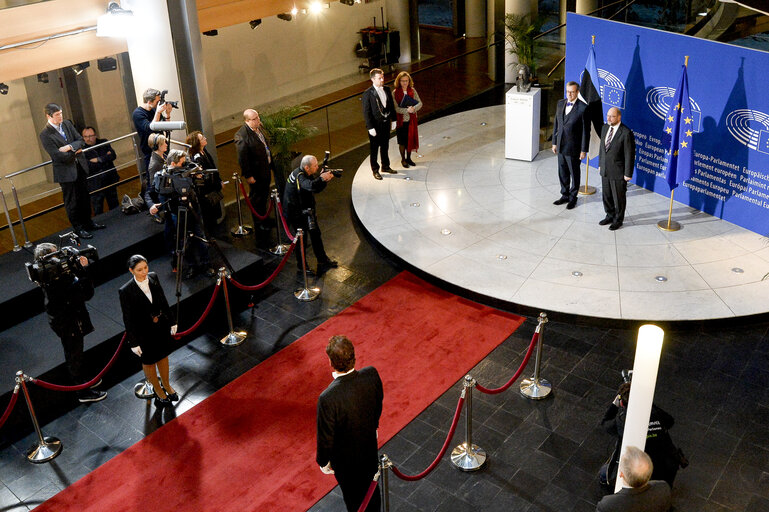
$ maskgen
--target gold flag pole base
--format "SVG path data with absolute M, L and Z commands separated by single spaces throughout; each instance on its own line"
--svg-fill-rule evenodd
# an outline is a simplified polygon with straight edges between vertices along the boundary
M 581 195 L 592 195 L 596 193 L 596 188 L 592 186 L 585 184 L 584 186 L 580 188 L 578 193 Z
M 664 231 L 669 232 L 677 231 L 681 229 L 681 224 L 675 221 L 662 220 L 657 222 L 657 226 L 660 230 Z

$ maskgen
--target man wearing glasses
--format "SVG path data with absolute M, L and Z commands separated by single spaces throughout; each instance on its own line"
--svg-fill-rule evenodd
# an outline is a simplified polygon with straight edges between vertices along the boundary
M 243 177 L 250 187 L 249 200 L 257 213 L 263 215 L 267 210 L 270 191 L 272 156 L 267 139 L 262 130 L 262 126 L 258 111 L 248 109 L 243 112 L 244 124 L 234 135 L 234 141 L 237 151 L 238 161 Z M 268 233 L 271 229 L 267 220 L 259 220 L 252 212 L 254 227 L 264 233 Z M 264 237 L 257 236 L 257 244 L 264 243 Z

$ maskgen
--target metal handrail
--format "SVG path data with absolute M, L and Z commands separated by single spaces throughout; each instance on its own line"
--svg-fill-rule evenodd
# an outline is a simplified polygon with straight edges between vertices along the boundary
M 621 3 L 625 3 L 629 0 L 619 0 L 605 5 L 585 14 L 586 16 L 590 16 L 601 11 L 605 9 Z M 566 26 L 566 23 L 563 23 L 534 36 L 532 39 L 535 40 L 562 28 Z M 624 10 L 637 0 L 632 0 L 622 9 Z M 612 17 L 616 15 L 616 12 Z

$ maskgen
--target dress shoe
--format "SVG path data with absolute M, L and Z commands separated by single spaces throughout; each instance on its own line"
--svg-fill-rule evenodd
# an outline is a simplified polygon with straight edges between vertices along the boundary
M 404 159 L 402 161 L 401 159 L 401 164 L 404 169 L 410 168 L 408 162 Z
M 552 203 L 555 205 L 560 205 L 565 204 L 569 201 L 568 198 L 567 198 L 562 197 Z
M 173 403 L 168 397 L 164 398 L 161 398 L 156 396 L 154 400 L 154 404 L 156 408 L 170 407 L 174 404 Z
M 381 175 L 378 171 L 379 170 L 374 170 L 373 173 L 374 178 L 377 180 L 381 180 L 383 179 Z
M 312 277 L 316 276 L 316 272 L 310 268 L 309 267 L 306 269 L 307 275 L 308 277 Z M 298 275 L 302 275 L 303 271 L 302 268 L 297 268 L 297 273 Z
M 576 206 L 577 200 L 575 199 L 569 201 L 566 207 L 566 209 L 570 210 L 575 208 Z
M 107 227 L 103 224 L 101 224 L 93 222 L 88 227 L 88 229 L 93 230 L 97 230 L 104 229 Z
M 383 172 L 390 174 L 397 174 L 397 171 L 392 169 L 390 166 L 383 166 L 381 170 Z
M 602 226 L 607 225 L 613 222 L 613 219 L 609 217 L 607 217 L 603 219 L 597 223 Z
M 83 229 L 79 229 L 81 230 L 75 230 L 75 233 L 79 238 L 84 239 L 89 239 L 93 238 L 93 235 L 89 232 Z
M 107 397 L 107 393 L 103 391 L 99 391 L 91 389 L 82 390 L 77 393 L 78 401 L 82 403 L 95 402 L 103 400 Z
M 318 263 L 317 270 L 318 273 L 322 273 L 330 269 L 339 267 L 338 266 L 338 262 L 334 260 L 328 260 Z
M 613 230 L 612 231 L 619 229 L 622 225 L 622 223 L 614 222 L 609 226 L 609 230 Z
M 409 166 L 415 167 L 416 165 L 411 158 L 406 158 L 406 164 L 407 162 Z

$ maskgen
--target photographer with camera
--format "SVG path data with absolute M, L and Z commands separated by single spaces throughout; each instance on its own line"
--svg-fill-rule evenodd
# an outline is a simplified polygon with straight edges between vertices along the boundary
M 305 155 L 301 160 L 300 167 L 292 171 L 288 177 L 284 193 L 283 202 L 288 222 L 294 230 L 301 228 L 305 234 L 309 234 L 310 241 L 317 261 L 317 274 L 323 273 L 329 269 L 338 267 L 338 263 L 328 257 L 325 251 L 316 215 L 316 206 L 314 194 L 324 190 L 328 182 L 336 177 L 336 173 L 324 167 L 321 171 L 316 157 L 312 155 Z M 302 271 L 302 257 L 301 252 L 297 246 L 295 253 L 297 258 L 298 272 Z M 308 267 L 308 274 L 314 273 Z M 307 246 L 305 236 L 305 251 Z
M 153 88 L 148 88 L 143 94 L 143 104 L 138 106 L 132 113 L 132 118 L 138 138 L 141 151 L 144 158 L 144 165 L 143 169 L 145 174 L 142 180 L 142 184 L 141 197 L 144 197 L 147 189 L 151 186 L 152 180 L 152 176 L 148 172 L 152 150 L 148 142 L 150 134 L 155 133 L 149 126 L 153 122 L 169 119 L 175 102 L 168 102 L 164 101 L 164 96 L 167 91 L 160 91 Z
M 54 243 L 40 243 L 34 249 L 34 263 L 26 265 L 30 279 L 43 289 L 46 310 L 51 328 L 61 340 L 68 371 L 73 386 L 87 382 L 82 373 L 84 336 L 94 330 L 85 302 L 94 296 L 94 289 L 86 269 L 90 262 L 89 257 L 95 260 L 97 256 L 94 248 L 90 246 L 82 251 L 71 247 L 63 247 L 60 251 Z M 106 398 L 107 392 L 90 389 L 85 389 L 77 392 L 77 398 L 82 403 L 99 401 Z

